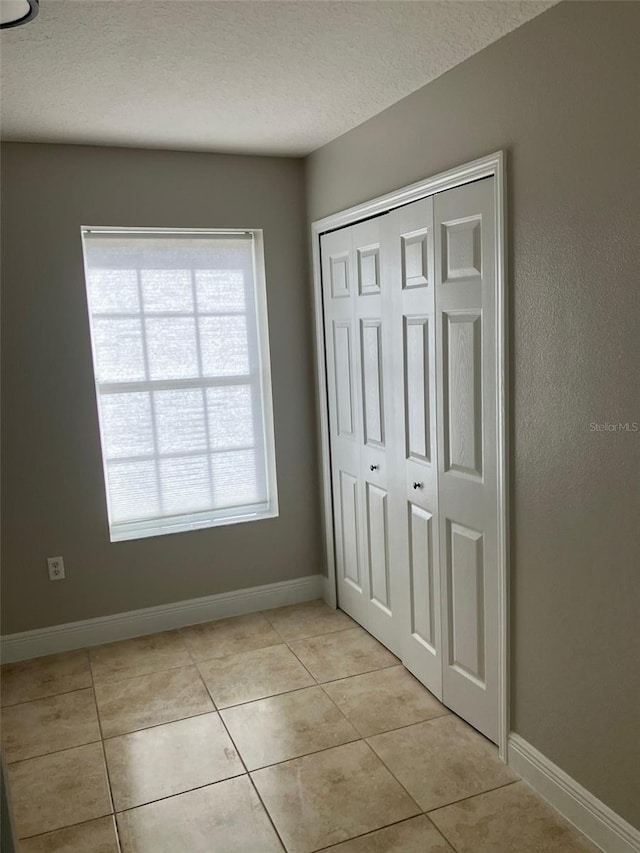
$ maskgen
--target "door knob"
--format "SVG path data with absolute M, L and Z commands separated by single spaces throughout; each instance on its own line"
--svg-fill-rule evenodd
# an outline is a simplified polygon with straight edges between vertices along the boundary
M 413 488 L 416 489 L 421 488 L 423 487 L 423 483 L 419 482 L 413 482 Z
M 375 464 L 371 464 L 370 466 L 370 470 L 373 471 L 377 470 L 379 469 L 379 465 Z

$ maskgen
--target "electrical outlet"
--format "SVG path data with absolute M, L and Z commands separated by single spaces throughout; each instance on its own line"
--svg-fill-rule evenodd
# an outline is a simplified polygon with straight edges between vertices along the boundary
M 47 558 L 47 562 L 49 579 L 53 581 L 65 579 L 65 572 L 63 558 L 59 556 L 57 557 L 53 557 Z

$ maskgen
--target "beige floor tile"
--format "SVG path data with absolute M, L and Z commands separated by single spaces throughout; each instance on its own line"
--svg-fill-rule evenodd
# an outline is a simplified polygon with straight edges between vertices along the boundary
M 402 666 L 397 666 L 324 684 L 324 688 L 363 737 L 366 737 L 426 720 L 448 713 L 447 709 Z
M 255 613 L 187 627 L 181 631 L 194 660 L 201 661 L 266 647 L 281 643 L 281 637 L 276 633 L 267 619 L 262 613 Z
M 192 661 L 182 637 L 176 630 L 162 633 L 130 639 L 93 648 L 89 651 L 94 683 L 106 683 L 189 665 Z
M 218 715 L 214 712 L 106 740 L 105 749 L 115 809 L 120 811 L 220 781 L 245 772 L 237 752 Z
M 315 678 L 320 682 L 326 682 L 398 664 L 398 659 L 359 626 L 355 628 L 291 642 L 290 647 Z
M 87 650 L 79 650 L 5 665 L 0 670 L 1 704 L 6 706 L 89 687 L 92 685 Z
M 199 663 L 198 667 L 218 709 L 314 685 L 315 681 L 286 645 L 283 644 Z
M 315 636 L 356 626 L 353 620 L 342 611 L 331 608 L 323 601 L 319 599 L 312 601 L 265 611 L 265 615 L 279 634 L 287 641 Z
M 572 827 L 552 808 L 542 800 L 521 781 L 438 810 L 430 814 L 431 818 L 453 844 L 458 853 L 601 853 L 598 849 Z
M 248 777 L 243 776 L 163 800 L 117 815 L 123 853 L 221 853 L 282 853 L 282 847 Z
M 5 708 L 2 712 L 2 742 L 7 761 L 12 762 L 42 755 L 97 741 L 101 738 L 93 692 L 89 687 L 88 689 L 63 694 Z
M 367 741 L 425 812 L 513 781 L 518 778 L 498 757 L 496 747 L 469 726 L 453 715 L 447 715 L 405 728 L 372 737 Z
M 230 708 L 220 713 L 248 769 L 252 770 L 359 739 L 358 733 L 319 686 L 305 689 Z
M 106 815 L 112 812 L 102 745 L 98 743 L 81 746 L 9 765 L 8 770 L 12 804 L 18 838 L 36 835 Z
M 422 815 L 349 841 L 324 849 L 329 853 L 376 853 L 456 853 L 426 816 Z
M 104 737 L 109 737 L 213 711 L 214 706 L 195 667 L 191 666 L 112 683 L 95 685 L 95 693 Z
M 119 853 L 119 849 L 116 832 L 114 818 L 109 816 L 44 834 L 21 842 L 19 853 Z
M 262 799 L 289 853 L 308 853 L 412 816 L 420 812 L 418 807 L 362 740 L 253 772 L 252 776 Z

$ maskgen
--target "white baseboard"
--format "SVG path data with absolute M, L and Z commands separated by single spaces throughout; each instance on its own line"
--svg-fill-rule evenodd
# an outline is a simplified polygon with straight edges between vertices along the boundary
M 517 734 L 511 733 L 508 742 L 508 764 L 517 773 L 540 795 L 586 836 L 606 853 L 638 853 L 640 849 L 640 831 L 632 826 Z
M 1 640 L 2 662 L 8 663 L 182 627 L 189 625 L 296 603 L 324 597 L 324 578 L 320 574 L 302 578 L 163 605 L 3 636 Z

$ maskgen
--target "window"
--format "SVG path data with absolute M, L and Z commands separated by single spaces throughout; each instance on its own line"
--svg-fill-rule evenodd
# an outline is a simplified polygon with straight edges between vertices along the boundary
M 111 541 L 138 538 L 278 515 L 277 504 L 264 271 L 261 232 L 142 231 L 86 228 L 82 231 L 94 367 Z

